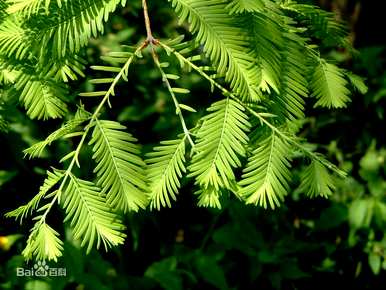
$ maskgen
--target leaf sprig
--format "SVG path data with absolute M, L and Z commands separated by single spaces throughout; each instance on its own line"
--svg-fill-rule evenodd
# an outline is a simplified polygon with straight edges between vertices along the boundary
M 152 34 L 147 3 L 142 0 L 147 38 L 135 47 L 125 46 L 122 51 L 108 53 L 101 59 L 115 65 L 96 65 L 91 68 L 107 76 L 90 80 L 101 89 L 80 93 L 81 97 L 100 98 L 98 107 L 90 114 L 80 105 L 76 115 L 45 139 L 24 151 L 30 158 L 40 157 L 51 144 L 61 139 L 75 138 L 75 149 L 61 158 L 64 169 L 51 169 L 39 192 L 30 202 L 6 214 L 21 221 L 36 212 L 35 221 L 23 253 L 26 258 L 57 260 L 64 248 L 59 233 L 48 225 L 47 217 L 56 203 L 63 209 L 74 235 L 89 252 L 94 246 L 108 248 L 123 243 L 126 233 L 122 215 L 148 207 L 159 210 L 163 207 L 172 207 L 186 179 L 193 178 L 199 206 L 221 208 L 222 200 L 232 195 L 246 203 L 274 209 L 279 206 L 291 189 L 291 166 L 295 151 L 304 157 L 306 163 L 299 189 L 311 197 L 332 195 L 335 187 L 333 174 L 341 176 L 346 175 L 321 155 L 310 150 L 305 141 L 297 137 L 291 125 L 305 117 L 304 106 L 309 95 L 317 100 L 314 105 L 329 108 L 343 108 L 349 101 L 348 79 L 365 90 L 363 82 L 357 77 L 322 58 L 309 38 L 327 35 L 339 45 L 345 44 L 345 28 L 328 14 L 313 6 L 266 0 L 168 0 L 182 23 L 187 21 L 193 37 L 193 41 L 183 42 L 183 35 L 171 40 L 158 40 Z M 68 82 L 84 75 L 84 63 L 79 53 L 92 37 L 104 32 L 104 24 L 117 7 L 126 5 L 126 0 L 108 0 L 88 1 L 9 0 L 7 9 L 0 17 L 5 19 L 0 24 L 0 83 L 17 97 L 31 119 L 58 118 L 69 115 L 66 100 Z M 181 132 L 173 140 L 163 141 L 143 158 L 138 140 L 128 132 L 126 127 L 113 120 L 102 119 L 100 114 L 115 94 L 118 82 L 129 80 L 129 69 L 135 60 L 143 57 L 142 52 L 148 48 L 181 125 Z M 197 73 L 210 84 L 215 97 L 207 114 L 189 129 L 190 124 L 185 118 L 187 114 L 196 114 L 196 109 L 180 100 L 191 91 L 178 85 L 179 74 L 168 73 L 163 57 L 173 58 L 184 68 Z M 76 176 L 76 167 L 81 168 L 80 153 L 88 143 L 92 148 L 91 162 L 95 165 L 93 177 L 87 179 Z

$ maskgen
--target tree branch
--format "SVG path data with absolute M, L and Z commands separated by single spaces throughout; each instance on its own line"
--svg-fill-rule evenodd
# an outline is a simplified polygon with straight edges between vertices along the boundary
M 143 11 L 145 24 L 147 34 L 147 38 L 145 42 L 147 47 L 148 44 L 152 44 L 156 45 L 158 44 L 158 40 L 154 38 L 152 33 L 150 20 L 148 12 L 147 0 L 142 0 Z

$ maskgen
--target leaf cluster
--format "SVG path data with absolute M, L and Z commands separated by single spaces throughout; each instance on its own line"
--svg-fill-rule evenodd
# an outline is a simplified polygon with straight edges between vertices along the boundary
M 194 179 L 199 206 L 222 208 L 222 200 L 234 196 L 246 203 L 274 209 L 281 204 L 291 188 L 291 165 L 295 158 L 300 159 L 305 168 L 300 190 L 311 197 L 331 195 L 334 188 L 332 174 L 345 175 L 321 155 L 309 149 L 305 140 L 296 136 L 296 124 L 305 119 L 305 101 L 313 102 L 315 107 L 342 108 L 350 101 L 349 79 L 354 79 L 352 75 L 321 56 L 319 48 L 311 42 L 315 35 L 330 35 L 337 45 L 345 44 L 346 33 L 343 25 L 316 7 L 296 4 L 292 1 L 246 0 L 168 0 L 182 24 L 188 22 L 192 40 L 184 43 L 182 35 L 170 40 L 154 39 L 147 26 L 149 37 L 135 46 L 123 46 L 121 50 L 108 52 L 102 59 L 106 64 L 90 66 L 100 75 L 90 81 L 96 90 L 81 93 L 80 97 L 98 99 L 99 105 L 89 114 L 80 105 L 77 114 L 45 139 L 24 151 L 30 157 L 39 157 L 45 148 L 58 139 L 74 138 L 76 147 L 59 161 L 64 168 L 50 172 L 44 185 L 32 201 L 7 215 L 21 219 L 34 212 L 38 213 L 24 252 L 25 258 L 54 259 L 61 255 L 62 245 L 57 232 L 47 224 L 47 216 L 56 203 L 63 209 L 76 238 L 90 251 L 94 245 L 108 248 L 124 242 L 123 214 L 144 209 L 150 204 L 151 210 L 172 205 L 172 200 L 176 200 L 184 179 Z M 130 5 L 125 0 L 71 1 L 8 0 L 2 14 L 3 19 L 0 25 L 0 80 L 4 86 L 3 91 L 15 95 L 31 119 L 59 118 L 68 115 L 66 101 L 70 81 L 83 76 L 84 64 L 82 50 L 92 37 L 104 32 L 104 23 L 118 6 Z M 105 107 L 111 106 L 110 99 L 116 95 L 119 81 L 129 81 L 129 70 L 133 62 L 150 55 L 181 124 L 181 133 L 172 140 L 163 141 L 143 158 L 141 147 L 126 127 L 114 120 L 104 120 L 101 116 Z M 180 101 L 184 96 L 192 93 L 177 82 L 181 75 L 167 72 L 170 59 L 177 60 L 182 69 L 194 71 L 211 85 L 213 101 L 206 114 L 190 129 L 184 115 L 197 113 L 193 107 Z M 83 167 L 78 156 L 86 146 L 90 146 L 92 153 L 89 159 L 95 170 L 87 174 L 87 180 L 77 176 L 74 169 Z M 150 54 L 144 54 L 145 49 L 150 49 Z

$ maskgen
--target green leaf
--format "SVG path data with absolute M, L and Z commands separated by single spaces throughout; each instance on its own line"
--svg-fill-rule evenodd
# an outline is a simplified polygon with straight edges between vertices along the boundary
M 236 93 L 244 99 L 257 100 L 261 97 L 258 90 L 259 78 L 260 74 L 259 69 L 256 65 L 251 65 L 255 62 L 255 57 L 251 51 L 248 40 L 248 34 L 238 25 L 237 18 L 229 15 L 226 10 L 226 3 L 220 0 L 212 1 L 180 0 L 169 0 L 180 18 L 180 22 L 187 20 L 190 24 L 190 30 L 196 35 L 196 39 L 203 47 L 204 51 L 210 58 L 216 67 L 220 75 L 225 75 L 225 79 Z
M 204 280 L 218 289 L 229 289 L 227 283 L 224 271 L 218 264 L 214 257 L 207 256 L 203 254 L 197 256 L 195 262 L 197 271 L 201 275 Z
M 32 229 L 28 239 L 27 244 L 25 248 L 22 253 L 25 259 L 29 260 L 34 257 L 38 260 L 45 260 L 45 259 L 57 261 L 58 257 L 62 256 L 63 245 L 62 241 L 58 238 L 59 234 L 57 232 L 44 222 L 38 221 Z
M 84 97 L 96 97 L 105 96 L 107 92 L 108 91 L 95 91 L 93 92 L 88 92 L 80 93 L 79 96 Z
M 375 274 L 373 275 L 377 275 L 380 273 L 381 267 L 381 262 L 382 264 L 381 258 L 382 260 L 381 256 L 375 253 L 370 253 L 368 257 L 368 262 L 372 271 Z
M 346 103 L 350 101 L 349 90 L 345 87 L 347 86 L 347 82 L 344 77 L 343 71 L 334 65 L 328 63 L 321 59 L 314 68 L 314 71 L 311 77 L 311 82 L 312 96 L 318 99 L 314 107 L 322 106 L 320 107 L 337 108 L 341 108 L 346 107 Z
M 189 106 L 183 104 L 179 104 L 179 106 L 180 108 L 194 113 L 197 112 L 195 109 Z
M 354 201 L 353 201 L 349 209 L 349 220 L 350 224 L 352 227 L 357 229 L 363 227 L 369 226 L 369 221 L 371 220 L 371 216 L 372 216 L 370 208 L 371 208 L 371 200 L 365 199 L 358 199 Z
M 154 263 L 146 270 L 145 275 L 147 277 L 152 278 L 158 282 L 163 289 L 172 290 L 182 290 L 183 288 L 182 284 L 182 280 L 180 276 L 177 271 L 177 261 L 176 257 L 171 257 Z
M 98 250 L 102 243 L 106 251 L 109 247 L 123 244 L 126 235 L 122 232 L 125 228 L 117 214 L 110 207 L 106 201 L 105 194 L 100 192 L 100 189 L 91 182 L 76 178 L 73 174 L 69 174 L 69 180 L 63 192 L 63 201 L 62 206 L 66 212 L 66 217 L 65 221 L 69 221 L 74 230 L 74 235 L 75 239 L 81 239 L 81 246 L 87 246 L 87 253 L 90 252 L 95 243 Z
M 5 184 L 13 179 L 17 174 L 17 172 L 15 171 L 10 171 L 0 170 L 0 188 Z
M 196 177 L 196 182 L 201 188 L 205 189 L 212 188 L 217 191 L 221 188 L 229 189 L 233 188 L 232 182 L 236 181 L 233 170 L 241 166 L 241 162 L 239 156 L 245 156 L 246 152 L 245 147 L 248 142 L 248 136 L 244 133 L 250 130 L 250 124 L 242 106 L 236 102 L 228 98 L 214 103 L 208 110 L 210 113 L 203 118 L 203 124 L 196 134 L 197 140 L 194 153 L 191 164 L 189 167 L 190 172 L 189 177 Z
M 359 164 L 360 164 L 362 170 L 364 170 L 366 172 L 371 173 L 369 172 L 376 173 L 380 169 L 382 160 L 375 148 L 370 148 L 366 153 L 361 159 Z
M 46 197 L 46 196 L 52 189 L 63 177 L 63 172 L 59 170 L 53 168 L 52 171 L 47 171 L 47 177 L 44 181 L 43 185 L 40 188 L 39 193 L 34 196 L 27 204 L 23 205 L 16 209 L 10 212 L 6 213 L 5 217 L 19 219 L 22 224 L 23 219 L 30 215 L 33 211 L 37 209 L 42 198 Z
M 31 119 L 41 119 L 45 120 L 49 118 L 60 118 L 64 116 L 67 111 L 67 106 L 63 101 L 65 93 L 65 90 L 62 85 L 48 78 L 43 78 L 28 74 L 21 74 L 15 84 L 15 88 L 20 94 L 19 98 L 27 111 L 27 113 Z
M 312 35 L 322 40 L 325 44 L 330 45 L 337 45 L 348 46 L 347 35 L 348 37 L 348 30 L 346 24 L 339 20 L 337 18 L 335 14 L 330 12 L 325 11 L 313 5 L 303 4 L 299 4 L 294 1 L 284 1 L 281 5 L 281 7 L 297 14 L 302 24 L 305 25 Z
M 25 290 L 51 290 L 53 289 L 50 283 L 46 282 L 47 281 L 35 280 L 29 280 L 25 285 Z
M 148 202 L 146 192 L 148 191 L 146 182 L 145 171 L 145 164 L 139 156 L 140 153 L 139 146 L 135 144 L 137 140 L 128 133 L 124 131 L 127 128 L 114 121 L 102 120 L 96 120 L 94 124 L 94 128 L 90 145 L 93 145 L 93 158 L 96 162 L 97 166 L 94 171 L 97 173 L 98 178 L 97 183 L 101 188 L 103 194 L 107 194 L 108 203 L 117 208 L 124 211 L 132 210 L 136 211 L 140 208 L 145 208 Z
M 23 152 L 31 158 L 40 157 L 44 150 L 47 146 L 51 145 L 52 142 L 56 141 L 61 138 L 63 138 L 67 135 L 74 132 L 82 123 L 89 119 L 89 114 L 82 109 L 84 108 L 80 108 L 77 112 L 73 119 L 68 121 L 60 128 L 49 135 L 45 140 L 41 141 L 26 149 Z
M 86 45 L 91 37 L 97 37 L 99 33 L 104 33 L 104 22 L 108 20 L 109 14 L 115 11 L 119 4 L 125 5 L 126 0 L 73 0 L 69 1 L 52 1 L 49 7 L 49 13 L 43 18 L 37 14 L 33 15 L 32 19 L 38 19 L 43 22 L 44 29 L 35 29 L 34 31 L 36 40 L 42 42 L 41 50 L 51 47 L 51 53 L 54 58 L 60 58 L 65 56 L 70 53 L 78 52 L 80 48 Z M 41 51 L 42 55 L 47 52 Z
M 175 93 L 184 94 L 188 94 L 191 92 L 187 89 L 183 88 L 172 88 L 172 91 Z
M 289 161 L 292 148 L 288 142 L 280 137 L 276 132 L 272 131 L 268 136 L 263 136 L 258 143 L 256 148 L 249 159 L 246 167 L 243 171 L 242 179 L 239 184 L 242 187 L 238 193 L 245 198 L 247 204 L 254 204 L 267 208 L 268 203 L 273 210 L 276 206 L 280 206 L 280 202 L 283 201 L 284 197 L 288 193 L 289 187 L 288 183 L 291 177 L 289 169 L 291 165 Z
M 280 60 L 282 68 L 279 74 L 281 80 L 279 90 L 280 92 L 277 98 L 275 96 L 275 102 L 273 106 L 278 107 L 279 104 L 287 119 L 292 120 L 301 119 L 305 118 L 304 109 L 305 102 L 303 98 L 307 98 L 309 94 L 308 89 L 308 83 L 306 78 L 307 66 L 307 58 L 303 57 L 305 53 L 304 46 L 306 42 L 304 39 L 293 33 L 286 33 L 283 39 L 285 42 L 285 49 Z M 271 73 L 273 76 L 275 73 Z M 287 28 L 291 29 L 292 27 Z
M 108 66 L 91 66 L 90 68 L 94 70 L 107 72 L 118 73 L 122 70 L 121 69 L 120 67 Z
M 207 188 L 202 188 L 195 192 L 195 193 L 198 197 L 198 201 L 197 205 L 200 207 L 207 207 L 221 209 L 222 207 L 220 201 L 221 190 L 217 190 L 213 187 L 211 186 Z
M 348 210 L 347 206 L 338 204 L 333 204 L 333 205 L 327 208 L 322 211 L 319 218 L 316 222 L 316 226 L 315 227 L 317 230 L 326 231 L 336 228 L 347 222 L 349 213 Z
M 310 277 L 310 275 L 304 272 L 300 269 L 298 264 L 294 261 L 289 261 L 285 263 L 282 263 L 280 266 L 280 272 L 282 276 L 288 279 L 294 280 L 299 279 Z
M 365 83 L 364 79 L 357 75 L 350 72 L 346 72 L 346 75 L 351 83 L 361 94 L 365 94 L 368 92 L 368 88 Z
M 46 11 L 50 3 L 50 0 L 8 0 L 9 5 L 11 5 L 7 8 L 7 12 L 11 14 L 19 12 L 23 12 L 27 17 L 29 17 L 33 14 L 38 13 L 40 8 L 45 4 Z M 58 0 L 59 3 L 62 0 Z
M 248 12 L 258 12 L 262 11 L 265 7 L 264 2 L 263 0 L 233 0 L 227 5 L 226 9 L 228 9 L 230 14 Z
M 113 82 L 114 80 L 114 78 L 101 78 L 99 79 L 94 79 L 90 80 L 90 83 L 93 84 L 109 84 Z
M 288 39 L 285 43 L 283 31 L 288 27 L 282 27 L 279 22 L 280 20 L 272 16 L 271 13 L 264 12 L 248 14 L 244 18 L 244 26 L 248 28 L 248 32 L 251 38 L 250 41 L 253 51 L 257 58 L 255 66 L 259 68 L 260 73 L 258 87 L 262 92 L 272 93 L 271 87 L 279 95 L 279 90 L 280 80 L 285 80 L 281 74 L 282 72 L 287 73 L 285 65 L 287 65 L 285 61 L 288 58 L 285 51 L 290 48 Z M 280 51 L 284 51 L 282 56 Z M 291 34 L 287 33 L 288 38 Z
M 335 189 L 334 181 L 332 177 L 329 173 L 327 169 L 322 163 L 317 160 L 312 160 L 310 164 L 304 171 L 301 177 L 301 183 L 299 187 L 299 191 L 306 193 L 310 198 L 314 198 L 319 196 L 327 198 L 331 195 Z
M 180 187 L 180 180 L 186 171 L 185 164 L 185 137 L 181 139 L 161 142 L 161 146 L 155 147 L 152 152 L 147 154 L 148 159 L 145 161 L 148 165 L 147 175 L 149 180 L 150 194 L 149 198 L 150 200 L 150 208 L 154 208 L 159 209 L 166 206 L 171 207 L 170 198 L 175 201 L 176 199 L 176 195 Z
M 381 201 L 376 201 L 375 203 L 374 210 L 374 214 L 375 222 L 382 228 L 386 223 L 386 203 L 385 203 Z M 384 192 L 385 191 L 381 192 L 384 193 Z
M 23 59 L 29 56 L 29 42 L 27 39 L 29 31 L 22 29 L 22 22 L 17 16 L 11 15 L 4 20 L 0 25 L 0 54 L 9 57 L 14 57 L 17 59 Z

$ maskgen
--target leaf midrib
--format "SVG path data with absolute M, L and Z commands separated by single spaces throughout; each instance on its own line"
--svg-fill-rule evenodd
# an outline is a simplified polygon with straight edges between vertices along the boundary
M 112 147 L 111 146 L 107 137 L 104 131 L 104 127 L 102 126 L 100 121 L 97 119 L 96 118 L 96 122 L 101 132 L 106 144 L 107 144 L 108 150 L 110 154 L 112 162 L 119 178 L 121 186 L 121 188 L 124 192 L 124 181 L 121 175 L 121 173 L 116 162 Z M 111 188 L 111 183 L 110 186 Z
M 183 142 L 185 142 L 185 136 L 180 142 L 177 146 L 177 147 L 173 154 L 172 158 L 170 158 L 170 160 L 164 168 L 163 173 L 162 171 L 161 178 L 160 177 L 159 182 L 156 182 L 156 186 L 154 187 L 158 187 L 164 180 L 164 178 L 167 174 L 167 168 L 168 170 L 169 166 L 173 166 L 173 164 L 179 151 L 181 150 L 180 147 Z

